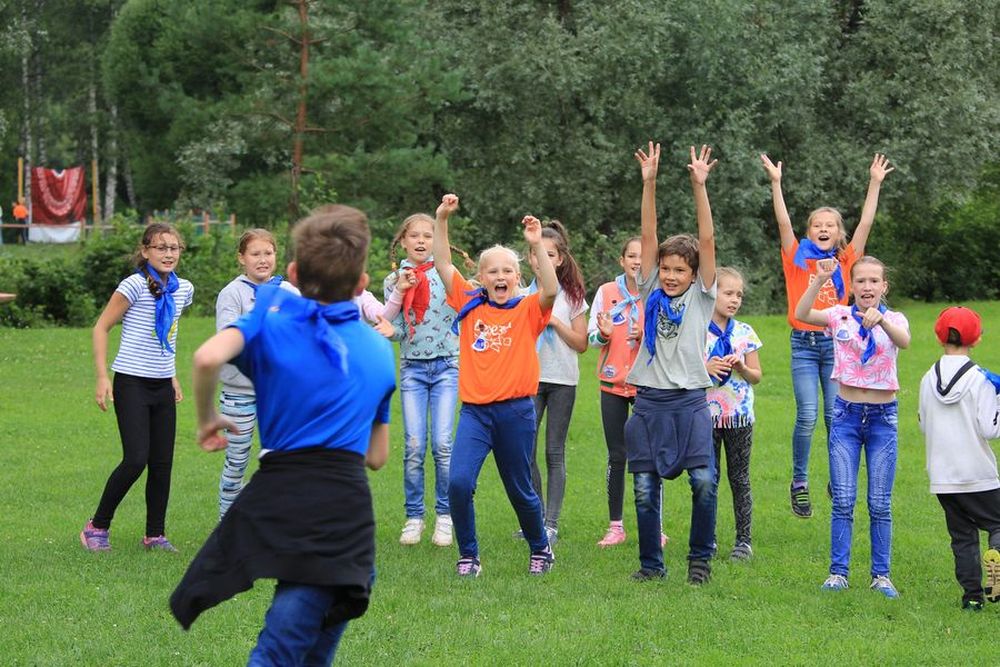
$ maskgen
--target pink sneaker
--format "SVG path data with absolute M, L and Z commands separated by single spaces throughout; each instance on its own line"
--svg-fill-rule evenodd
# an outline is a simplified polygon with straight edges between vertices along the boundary
M 144 537 L 142 541 L 143 547 L 148 551 L 158 550 L 173 553 L 177 553 L 178 551 L 167 539 L 163 534 L 159 536 L 151 537 Z
M 607 531 L 602 540 L 601 540 L 596 544 L 603 548 L 619 545 L 626 541 L 626 534 L 623 526 L 619 523 L 611 523 L 608 528 Z
M 87 522 L 83 530 L 80 534 L 80 539 L 84 548 L 93 552 L 110 551 L 111 547 L 109 540 L 109 529 L 98 529 L 94 527 L 92 521 Z

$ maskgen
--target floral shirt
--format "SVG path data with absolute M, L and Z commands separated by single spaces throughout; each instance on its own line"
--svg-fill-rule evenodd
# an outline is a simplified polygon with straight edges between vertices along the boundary
M 875 326 L 871 331 L 876 344 L 875 355 L 864 364 L 860 359 L 867 346 L 867 342 L 861 339 L 859 324 L 851 314 L 851 307 L 839 305 L 823 310 L 827 320 L 826 332 L 834 338 L 834 368 L 831 378 L 851 387 L 894 391 L 899 389 L 896 364 L 898 350 L 881 326 Z M 887 322 L 909 331 L 908 321 L 902 313 L 886 310 L 883 316 Z
M 752 385 L 743 378 L 737 371 L 733 370 L 726 382 L 720 386 L 713 378 L 713 384 L 706 392 L 706 397 L 713 422 L 713 428 L 731 428 L 751 425 L 755 422 L 753 409 L 754 395 Z M 762 342 L 751 326 L 738 320 L 733 320 L 734 327 L 731 336 L 733 352 L 741 357 L 762 347 Z M 717 339 L 715 335 L 708 331 L 705 349 L 705 357 L 706 361 Z

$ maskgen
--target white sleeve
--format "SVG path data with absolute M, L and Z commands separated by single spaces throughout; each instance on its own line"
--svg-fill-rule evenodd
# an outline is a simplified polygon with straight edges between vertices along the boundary
M 988 440 L 1000 438 L 1000 396 L 996 392 L 992 384 L 984 378 L 977 390 L 977 418 L 980 434 Z

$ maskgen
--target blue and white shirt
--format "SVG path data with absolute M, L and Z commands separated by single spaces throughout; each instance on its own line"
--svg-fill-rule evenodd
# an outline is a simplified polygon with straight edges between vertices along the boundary
M 113 372 L 154 379 L 173 378 L 176 374 L 175 355 L 162 347 L 156 335 L 155 322 L 156 300 L 150 292 L 144 275 L 135 273 L 121 281 L 115 290 L 126 298 L 130 306 L 123 316 L 119 351 L 112 365 Z M 171 346 L 176 350 L 177 329 L 178 321 L 184 309 L 192 305 L 194 289 L 190 281 L 179 278 L 178 290 L 165 298 L 174 298 L 176 305 L 175 317 L 168 334 Z

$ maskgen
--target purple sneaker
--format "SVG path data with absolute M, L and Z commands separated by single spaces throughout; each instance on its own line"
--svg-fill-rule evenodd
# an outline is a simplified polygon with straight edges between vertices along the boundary
M 163 534 L 159 536 L 151 537 L 144 537 L 142 541 L 143 547 L 148 551 L 152 551 L 156 550 L 174 553 L 179 552 L 167 539 Z
M 533 575 L 543 575 L 550 571 L 555 561 L 555 557 L 550 546 L 547 546 L 543 551 L 532 553 L 529 560 L 529 573 Z
M 110 551 L 111 547 L 109 540 L 109 530 L 94 528 L 92 520 L 87 522 L 83 530 L 80 534 L 80 540 L 84 548 L 93 552 Z

